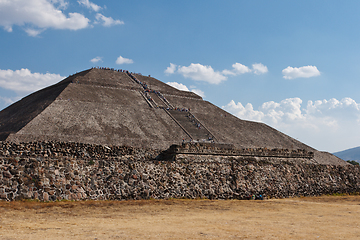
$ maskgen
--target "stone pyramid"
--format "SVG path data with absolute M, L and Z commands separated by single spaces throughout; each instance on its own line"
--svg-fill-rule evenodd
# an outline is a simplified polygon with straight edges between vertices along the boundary
M 0 140 L 15 142 L 48 141 L 78 142 L 107 145 L 127 145 L 137 147 L 146 147 L 158 149 L 165 149 L 174 144 L 179 144 L 184 141 L 201 141 L 231 144 L 237 148 L 264 148 L 303 149 L 314 152 L 316 162 L 324 164 L 345 164 L 342 160 L 328 153 L 320 152 L 262 123 L 241 120 L 203 99 L 194 93 L 178 90 L 154 78 L 117 70 L 92 68 L 68 77 L 56 84 L 31 94 L 18 101 L 0 112 Z

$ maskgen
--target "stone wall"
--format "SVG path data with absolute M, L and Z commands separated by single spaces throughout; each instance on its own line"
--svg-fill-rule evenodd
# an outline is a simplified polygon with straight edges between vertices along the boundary
M 244 156 L 261 157 L 284 158 L 298 158 L 309 159 L 309 160 L 314 158 L 314 152 L 310 152 L 304 149 L 291 149 L 293 150 L 285 149 L 279 149 L 257 148 L 250 148 L 236 149 L 233 145 L 229 144 L 224 144 L 205 142 L 187 142 L 180 145 L 174 145 L 170 146 L 170 148 L 163 152 L 163 154 L 170 155 L 182 154 L 193 155 L 211 155 L 234 156 Z
M 134 199 L 198 198 L 221 199 L 245 199 L 254 194 L 277 198 L 297 196 L 312 196 L 324 194 L 360 192 L 360 167 L 350 165 L 340 166 L 295 163 L 284 160 L 276 163 L 252 157 L 236 157 L 184 155 L 175 161 L 159 161 L 155 159 L 159 151 L 147 149 L 138 149 L 127 147 L 116 147 L 80 144 L 74 143 L 38 143 L 20 144 L 0 143 L 0 199 L 9 201 L 19 199 L 38 199 L 42 201 L 94 199 L 115 199 L 119 200 Z

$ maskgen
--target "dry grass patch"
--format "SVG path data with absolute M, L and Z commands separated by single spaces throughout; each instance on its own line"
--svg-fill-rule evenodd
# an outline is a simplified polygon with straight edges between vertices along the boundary
M 198 200 L 152 200 L 130 201 L 105 201 L 55 202 L 46 203 L 30 201 L 18 202 L 0 202 L 0 239 L 360 239 L 360 230 L 358 221 L 360 217 L 360 196 L 324 196 L 320 197 L 283 199 L 274 199 L 262 201 L 248 201 L 228 200 L 224 201 Z

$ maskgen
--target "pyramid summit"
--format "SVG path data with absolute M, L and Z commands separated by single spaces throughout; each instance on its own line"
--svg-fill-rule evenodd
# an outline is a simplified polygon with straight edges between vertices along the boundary
M 302 149 L 315 153 L 315 162 L 323 164 L 346 164 L 342 160 L 328 153 L 320 152 L 262 123 L 242 120 L 230 114 L 193 93 L 176 89 L 152 77 L 123 71 L 105 68 L 93 68 L 70 76 L 56 84 L 35 92 L 6 108 L 0 112 L 0 140 L 12 142 L 49 141 L 77 142 L 106 145 L 123 145 L 161 149 L 166 149 L 175 144 L 180 144 L 185 141 L 225 144 L 231 145 L 238 149 L 248 148 L 287 149 Z

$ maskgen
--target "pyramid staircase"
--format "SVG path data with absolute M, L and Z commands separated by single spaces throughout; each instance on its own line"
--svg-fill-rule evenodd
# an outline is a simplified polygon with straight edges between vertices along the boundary
M 156 102 L 159 108 L 166 108 L 173 109 L 173 106 L 158 93 L 152 92 L 149 93 L 149 94 L 152 98 L 154 102 Z
M 149 89 L 145 84 L 140 82 L 137 78 L 130 73 L 127 73 L 130 79 L 144 88 L 144 91 L 140 91 L 140 93 L 148 103 L 150 107 L 155 108 L 163 109 L 189 137 L 192 141 L 215 141 L 216 139 L 212 133 L 192 114 L 186 109 L 182 109 L 174 108 L 172 104 L 159 92 Z
M 185 129 L 188 134 L 189 134 L 191 139 L 195 141 L 214 141 L 216 140 L 209 130 L 197 119 L 196 119 L 194 115 L 189 112 L 185 111 L 173 110 L 168 110 L 168 111 L 173 117 L 177 122 L 177 123 L 181 125 L 183 129 Z

